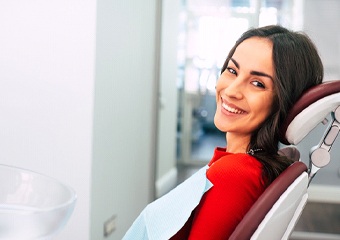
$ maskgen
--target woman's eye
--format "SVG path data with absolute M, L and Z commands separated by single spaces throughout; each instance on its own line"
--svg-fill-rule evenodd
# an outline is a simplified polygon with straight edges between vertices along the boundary
M 229 67 L 227 67 L 227 70 L 231 73 L 236 75 L 237 73 L 233 68 Z
M 258 81 L 253 81 L 252 84 L 257 87 L 262 88 L 263 88 L 264 90 L 265 86 L 262 82 Z

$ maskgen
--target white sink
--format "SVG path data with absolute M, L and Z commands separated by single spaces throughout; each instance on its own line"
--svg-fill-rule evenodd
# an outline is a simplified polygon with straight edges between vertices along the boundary
M 14 239 L 21 240 L 46 239 L 54 235 L 64 227 L 71 215 L 74 209 L 76 201 L 76 195 L 74 190 L 54 179 L 44 175 L 27 170 L 3 165 L 0 165 L 0 239 L 4 239 L 9 240 Z

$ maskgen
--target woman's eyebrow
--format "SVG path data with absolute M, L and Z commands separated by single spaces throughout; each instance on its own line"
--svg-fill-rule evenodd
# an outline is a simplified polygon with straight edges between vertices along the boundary
M 230 59 L 235 65 L 239 70 L 239 64 L 235 59 L 231 58 Z
M 256 71 L 251 71 L 250 73 L 251 75 L 260 76 L 267 77 L 271 79 L 273 81 L 274 81 L 273 77 L 268 74 L 262 72 Z M 231 58 L 230 59 L 235 65 L 239 70 L 240 66 L 239 64 L 235 59 Z
M 271 79 L 273 81 L 274 81 L 273 77 L 268 74 L 262 72 L 256 71 L 251 71 L 250 74 L 253 75 L 267 77 Z

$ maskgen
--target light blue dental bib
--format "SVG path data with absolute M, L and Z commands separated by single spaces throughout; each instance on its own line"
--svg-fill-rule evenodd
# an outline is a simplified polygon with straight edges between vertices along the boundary
M 123 238 L 123 240 L 165 240 L 170 238 L 178 232 L 183 226 L 191 215 L 191 213 L 199 203 L 204 193 L 210 189 L 213 185 L 206 177 L 206 172 L 209 167 L 210 166 L 206 165 L 188 179 L 164 196 L 151 203 L 145 208 L 134 222 Z

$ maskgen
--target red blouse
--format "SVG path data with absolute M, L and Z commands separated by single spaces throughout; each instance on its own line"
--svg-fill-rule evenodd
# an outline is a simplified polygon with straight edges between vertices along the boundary
M 209 164 L 210 168 L 207 171 L 207 178 L 212 182 L 214 186 L 204 194 L 200 202 L 185 225 L 170 239 L 190 239 L 197 240 L 201 239 L 208 240 L 228 239 L 238 224 L 249 209 L 262 193 L 265 189 L 262 177 L 262 164 L 251 155 L 239 153 L 235 154 L 229 153 L 223 148 L 216 148 L 212 159 Z

